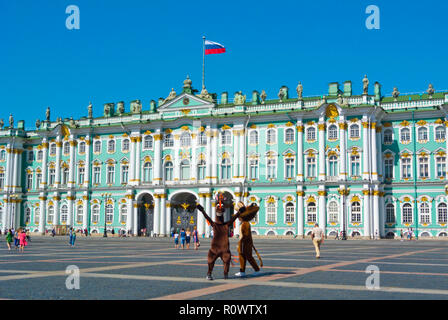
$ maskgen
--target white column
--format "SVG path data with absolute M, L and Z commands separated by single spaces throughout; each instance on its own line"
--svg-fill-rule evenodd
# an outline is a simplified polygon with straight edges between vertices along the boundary
M 13 160 L 13 148 L 12 144 L 8 144 L 7 148 L 7 150 L 6 173 L 5 179 L 4 190 L 5 192 L 13 188 L 11 188 L 12 182 L 11 184 L 13 173 L 13 165 L 14 167 Z M 5 213 L 7 212 L 9 211 L 5 211 Z
M 16 192 L 18 184 L 17 177 L 19 169 L 18 166 L 18 149 L 14 149 L 13 156 L 13 164 L 12 171 L 13 169 L 12 178 L 12 188 L 13 192 Z
M 371 175 L 372 173 L 372 180 L 376 181 L 378 180 L 377 157 L 378 152 L 376 138 L 377 137 L 376 132 L 376 122 L 372 122 L 371 125 L 371 146 L 372 170 Z
M 377 189 L 373 191 L 373 226 L 374 224 L 373 233 L 374 238 L 377 233 L 378 233 L 378 236 L 380 236 L 380 218 L 379 199 L 379 193 L 378 189 Z
M 243 182 L 246 176 L 245 167 L 246 169 L 246 158 L 247 160 L 246 153 L 246 132 L 247 132 L 246 128 L 244 128 L 240 130 L 239 141 L 239 171 L 240 181 Z
M 212 215 L 211 196 L 211 191 L 209 191 L 206 193 L 205 204 L 206 206 L 204 207 L 207 214 L 210 216 Z M 209 237 L 211 227 L 207 222 L 206 224 L 206 228 L 205 233 L 206 237 Z
M 379 126 L 375 129 L 376 141 L 375 148 L 375 152 L 373 153 L 377 153 L 377 157 L 378 157 L 376 162 L 377 164 L 378 174 L 378 178 L 380 182 L 384 182 L 383 163 L 384 163 L 383 158 L 382 148 L 381 137 L 381 132 L 382 128 L 383 127 Z
M 9 211 L 9 205 L 7 197 L 3 198 L 4 205 L 2 219 L 1 224 L 2 222 L 2 228 L 1 230 L 2 232 L 8 229 L 9 226 L 7 224 L 7 215 Z
M 303 199 L 304 193 L 302 190 L 298 190 L 300 191 L 297 191 L 297 234 L 300 238 L 304 236 L 304 210 Z
M 303 182 L 302 181 L 304 180 L 304 176 L 303 155 L 303 134 L 304 128 L 303 124 L 301 120 L 298 120 L 297 125 L 297 181 Z M 302 227 L 302 234 L 299 235 L 303 235 L 303 225 Z M 302 211 L 303 213 L 303 209 L 302 207 Z
M 171 211 L 172 213 L 171 207 L 171 203 L 167 201 L 166 204 L 166 219 L 165 234 L 169 237 L 170 237 L 171 227 Z
M 379 198 L 380 208 L 380 226 L 379 230 L 380 234 L 380 237 L 385 237 L 385 206 L 384 195 L 384 191 L 382 191 L 379 193 L 380 199 Z
M 233 181 L 238 181 L 239 177 L 239 172 L 238 174 L 239 168 L 239 152 L 240 154 L 239 145 L 239 130 L 232 130 L 233 132 Z
M 179 155 L 180 145 L 180 135 L 178 134 L 174 134 L 174 152 L 173 156 L 174 174 L 174 181 L 176 181 L 178 183 L 180 180 L 180 164 L 182 160 L 180 154 Z
M 362 138 L 363 142 L 363 172 L 362 174 L 363 180 L 368 180 L 370 175 L 369 164 L 370 159 L 369 154 L 369 140 L 368 135 L 369 137 L 369 131 L 368 126 L 369 128 L 369 123 L 366 121 L 368 120 L 366 116 L 365 117 L 364 115 L 362 124 L 363 128 L 363 134 Z
M 40 208 L 39 227 L 39 233 L 43 233 L 42 234 L 45 232 L 46 212 L 46 202 L 47 198 L 42 193 L 39 198 L 40 200 Z
M 196 183 L 198 182 L 197 163 L 198 163 L 197 158 L 197 134 L 192 134 L 192 140 L 191 155 L 191 159 L 190 164 L 191 168 L 190 173 L 191 171 L 190 179 L 190 183 Z
M 18 159 L 17 176 L 17 182 L 18 192 L 21 192 L 22 188 L 22 159 L 24 150 L 22 149 L 20 150 L 18 150 L 18 154 L 17 155 Z M 20 209 L 21 204 L 20 202 L 17 207 L 19 207 Z
M 166 234 L 166 194 L 160 194 L 161 199 L 160 200 L 160 213 L 161 211 L 160 218 L 160 226 L 158 235 L 163 236 L 167 235 Z
M 235 191 L 235 196 L 238 197 L 235 201 L 236 203 L 239 202 L 243 202 L 244 204 L 243 197 L 243 190 L 239 188 L 238 187 L 236 193 Z M 237 219 L 236 218 L 235 223 L 234 235 L 239 235 L 240 233 L 240 227 L 241 223 L 239 219 Z M 233 212 L 236 213 L 236 211 Z
M 69 176 L 68 187 L 70 188 L 74 188 L 76 185 L 75 178 L 74 180 L 75 162 L 75 153 L 76 141 L 74 136 L 72 135 L 71 134 L 70 141 L 70 159 Z
M 88 216 L 89 204 L 87 192 L 83 195 L 83 229 L 86 229 L 88 226 Z
M 130 139 L 131 143 L 130 150 L 129 171 L 129 183 L 130 185 L 134 185 L 135 180 L 136 162 L 135 156 L 136 150 L 136 143 L 137 139 L 135 136 L 131 136 Z
M 135 173 L 134 177 L 135 181 L 135 185 L 140 185 L 141 164 L 141 147 L 142 137 L 140 136 L 138 136 L 136 140 L 137 140 L 136 144 L 135 153 L 135 161 L 134 165 L 135 169 Z
M 60 223 L 60 213 L 59 215 L 60 209 L 60 199 L 61 199 L 57 193 L 56 192 L 53 198 L 54 204 L 54 213 L 53 225 L 59 225 Z
M 161 164 L 162 158 L 162 143 L 163 135 L 160 128 L 156 128 L 156 132 L 154 135 L 154 175 L 154 184 L 159 186 L 162 182 L 162 168 Z
M 319 133 L 319 181 L 325 181 L 326 177 L 325 172 L 326 161 L 325 156 L 325 123 L 319 123 L 318 127 Z
M 371 235 L 370 230 L 371 223 L 370 218 L 370 190 L 368 185 L 364 185 L 364 189 L 363 191 L 364 197 L 363 201 L 364 207 L 363 217 L 364 221 L 364 236 L 370 238 Z
M 218 164 L 217 162 L 219 157 L 218 156 L 218 152 L 219 134 L 217 128 L 216 130 L 216 125 L 211 128 L 211 129 L 213 133 L 212 142 L 212 158 L 211 156 L 212 162 L 212 168 L 211 172 L 212 176 L 212 184 L 216 184 L 218 180 L 218 175 L 217 170 Z
M 205 231 L 205 220 L 203 215 L 198 210 L 197 215 L 197 227 L 198 235 L 201 236 Z M 206 208 L 205 204 L 205 200 L 204 197 L 205 197 L 204 193 L 199 193 L 199 204 L 204 208 Z
M 22 200 L 18 199 L 13 202 L 14 210 L 14 218 L 15 222 L 14 224 L 15 228 L 17 228 L 21 226 L 20 220 L 21 216 L 21 201 Z
M 159 194 L 155 194 L 154 197 L 154 215 L 153 230 L 155 234 L 159 234 L 160 232 L 160 196 Z
M 319 189 L 318 194 L 319 208 L 319 227 L 323 230 L 325 237 L 326 235 L 326 223 L 327 225 L 326 216 L 326 194 L 325 187 L 320 186 Z
M 90 151 L 91 145 L 90 135 L 86 135 L 85 139 L 86 149 L 85 172 L 84 183 L 84 187 L 88 187 L 91 180 L 92 179 L 91 174 L 91 161 L 90 157 L 91 149 Z
M 212 146 L 211 148 L 212 140 L 212 136 L 213 132 L 211 130 L 210 125 L 207 125 L 206 132 L 207 137 L 206 154 L 206 180 L 208 180 L 210 184 L 212 181 L 211 176 L 212 178 L 212 162 L 213 164 L 212 155 Z M 204 207 L 206 211 L 208 209 Z
M 132 203 L 133 202 L 133 198 L 132 189 L 126 196 L 127 209 L 128 213 L 128 218 L 126 226 L 126 231 L 131 230 L 133 234 L 135 230 L 134 225 L 134 215 Z
M 42 143 L 43 149 L 42 169 L 42 179 L 41 186 L 44 188 L 42 189 L 46 189 L 48 185 L 47 181 L 48 167 L 48 146 L 49 146 L 46 138 L 44 138 Z
M 55 171 L 56 169 L 55 176 L 55 184 L 58 189 L 61 183 L 61 161 L 62 145 L 61 138 L 59 135 L 56 139 L 56 162 Z
M 74 201 L 75 197 L 71 195 L 70 194 L 67 198 L 68 206 L 68 212 L 67 225 L 71 227 L 73 227 L 74 223 L 74 216 L 73 218 L 74 211 L 73 213 L 74 205 Z
M 340 144 L 340 180 L 344 181 L 346 180 L 348 175 L 347 171 L 347 167 L 346 165 L 347 163 L 346 156 L 347 158 L 346 143 L 347 124 L 345 123 L 343 118 L 342 117 L 342 122 L 339 123 L 339 128 L 340 128 L 339 132 Z
M 133 209 L 132 213 L 133 217 L 133 229 L 132 231 L 134 236 L 137 236 L 138 234 L 138 204 L 136 200 L 133 200 L 132 203 Z

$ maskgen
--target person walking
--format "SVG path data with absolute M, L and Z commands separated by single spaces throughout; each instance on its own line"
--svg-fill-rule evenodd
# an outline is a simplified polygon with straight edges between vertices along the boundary
M 51 232 L 52 237 L 54 238 L 56 234 L 55 228 L 53 228 Z
M 186 232 L 186 245 L 187 249 L 189 249 L 191 237 L 191 232 L 189 228 L 188 228 Z
M 336 233 L 335 240 L 339 240 L 339 232 L 337 231 Z
M 177 228 L 174 232 L 174 237 L 175 249 L 178 249 L 179 247 L 179 234 Z
M 400 236 L 402 242 L 403 240 L 403 231 L 401 228 L 400 232 Z
M 27 244 L 26 238 L 26 234 L 25 230 L 21 229 L 20 228 L 19 234 L 20 250 L 23 254 L 24 250 L 24 248 Z
M 11 244 L 13 240 L 13 235 L 11 230 L 10 228 L 7 232 L 6 236 L 6 240 L 9 252 L 11 249 Z
M 319 259 L 320 257 L 320 247 L 322 243 L 323 245 L 323 230 L 319 227 L 318 223 L 316 223 L 314 229 L 313 227 L 311 235 L 313 243 L 315 247 L 316 255 L 316 259 Z
M 192 235 L 193 236 L 194 248 L 195 250 L 199 250 L 198 249 L 200 245 L 198 232 L 196 227 L 195 225 Z
M 76 236 L 76 234 L 73 228 L 71 227 L 69 230 L 69 243 L 72 248 L 74 245 L 75 240 Z
M 17 251 L 19 248 L 19 238 L 18 231 L 16 230 L 14 230 L 14 244 Z
M 183 228 L 182 228 L 180 233 L 180 237 L 181 241 L 182 249 L 185 249 L 186 235 L 185 229 Z

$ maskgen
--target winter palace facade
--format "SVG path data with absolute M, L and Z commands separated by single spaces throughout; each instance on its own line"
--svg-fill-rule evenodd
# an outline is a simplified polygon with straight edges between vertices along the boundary
M 172 90 L 167 98 L 151 102 L 145 108 L 139 99 L 131 102 L 128 111 L 123 102 L 105 104 L 102 117 L 92 117 L 92 105 L 88 105 L 88 117 L 51 121 L 48 108 L 46 120 L 37 120 L 35 130 L 26 130 L 22 120 L 14 127 L 14 118 L 10 117 L 8 126 L 0 126 L 0 229 L 22 226 L 39 233 L 64 225 L 100 234 L 107 230 L 124 231 L 136 235 L 169 235 L 173 229 L 197 227 L 199 232 L 209 235 L 210 227 L 194 207 L 199 202 L 213 217 L 215 196 L 218 191 L 225 193 L 228 219 L 234 202 L 257 203 L 260 207 L 259 214 L 252 223 L 253 232 L 260 235 L 307 235 L 317 221 L 329 237 L 344 229 L 349 236 L 372 237 L 394 237 L 410 228 L 420 237 L 447 237 L 448 178 L 447 174 L 448 126 L 448 92 L 435 92 L 431 85 L 423 94 L 400 95 L 396 87 L 391 96 L 381 96 L 381 85 L 376 82 L 369 93 L 368 78 L 363 79 L 363 94 L 353 95 L 351 82 L 330 83 L 327 95 L 314 97 L 303 97 L 300 82 L 293 97 L 287 87 L 282 87 L 275 99 L 266 99 L 266 93 L 254 91 L 249 99 L 238 91 L 231 100 L 226 92 L 219 95 L 208 93 L 205 87 L 199 94 L 187 77 L 179 94 Z

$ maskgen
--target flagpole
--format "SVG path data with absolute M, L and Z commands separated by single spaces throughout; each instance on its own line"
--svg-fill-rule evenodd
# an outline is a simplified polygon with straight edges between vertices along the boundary
M 202 75 L 202 87 L 201 89 L 205 87 L 205 36 L 201 37 L 203 38 L 203 58 Z

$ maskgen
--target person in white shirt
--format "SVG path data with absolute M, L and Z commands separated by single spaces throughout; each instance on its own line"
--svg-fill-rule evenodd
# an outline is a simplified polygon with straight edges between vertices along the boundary
M 313 227 L 311 235 L 313 243 L 315 247 L 316 255 L 316 259 L 319 259 L 320 257 L 320 247 L 323 242 L 323 230 L 320 228 L 319 227 L 318 223 L 316 223 L 314 229 Z

